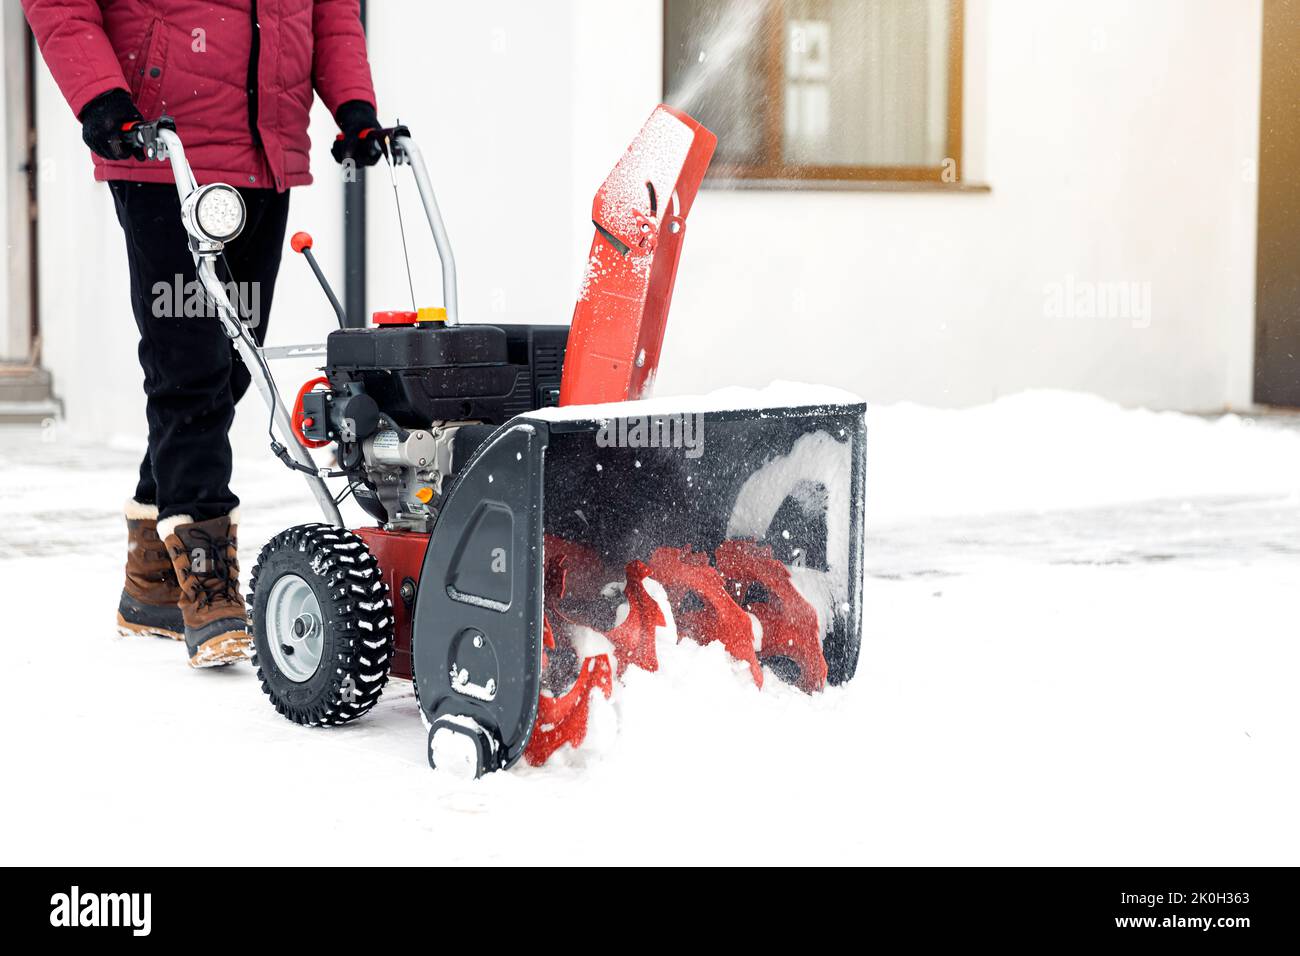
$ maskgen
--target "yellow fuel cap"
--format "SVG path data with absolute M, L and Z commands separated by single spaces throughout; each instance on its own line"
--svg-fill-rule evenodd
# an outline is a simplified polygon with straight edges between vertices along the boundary
M 417 322 L 422 323 L 436 322 L 441 323 L 445 323 L 447 316 L 446 309 L 441 307 L 423 307 L 418 310 Z

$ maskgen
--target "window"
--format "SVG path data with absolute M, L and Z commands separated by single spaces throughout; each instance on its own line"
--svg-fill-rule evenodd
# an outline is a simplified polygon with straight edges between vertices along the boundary
M 665 101 L 689 112 L 720 136 L 710 178 L 801 185 L 832 182 L 909 181 L 955 183 L 961 179 L 961 100 L 962 0 L 665 0 Z

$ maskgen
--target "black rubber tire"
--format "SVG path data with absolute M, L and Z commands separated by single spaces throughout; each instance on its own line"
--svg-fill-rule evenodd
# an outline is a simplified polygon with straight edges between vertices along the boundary
M 376 704 L 388 679 L 393 650 L 393 609 L 377 562 L 360 537 L 347 530 L 321 523 L 293 527 L 278 534 L 262 548 L 251 577 L 250 600 L 254 646 L 252 662 L 263 689 L 279 713 L 295 723 L 313 726 L 335 726 L 353 722 Z M 267 642 L 266 611 L 273 584 L 286 574 L 295 574 L 309 584 L 319 603 L 324 621 L 322 658 L 313 676 L 304 682 L 294 682 L 278 668 Z

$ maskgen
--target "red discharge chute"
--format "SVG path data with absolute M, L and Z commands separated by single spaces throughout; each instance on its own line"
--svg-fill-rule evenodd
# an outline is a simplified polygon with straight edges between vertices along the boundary
M 656 372 L 685 232 L 685 220 L 707 170 L 717 142 L 716 136 L 687 114 L 663 104 L 654 111 L 595 196 L 591 218 L 596 228 L 579 299 L 572 317 L 560 393 L 561 406 L 621 401 L 644 397 Z
M 615 675 L 621 677 L 631 664 L 650 672 L 658 669 L 655 632 L 667 624 L 659 604 L 644 585 L 648 577 L 656 580 L 666 593 L 678 634 L 704 645 L 718 640 L 735 659 L 747 662 L 757 687 L 763 684 L 762 660 L 781 658 L 798 666 L 797 685 L 808 693 L 823 689 L 828 672 L 820 641 L 821 626 L 815 609 L 796 591 L 788 569 L 773 557 L 771 549 L 746 540 L 727 540 L 718 547 L 711 562 L 708 553 L 667 547 L 656 549 L 645 563 L 635 559 L 625 567 L 623 591 L 627 617 L 603 633 L 613 651 L 582 658 L 570 687 L 560 696 L 541 693 L 536 726 L 523 755 L 530 765 L 538 766 L 566 744 L 577 748 L 586 737 L 591 693 L 599 689 L 607 699 L 612 695 Z M 547 535 L 545 567 L 544 665 L 557 646 L 551 621 L 598 630 L 578 617 L 588 617 L 612 577 L 593 550 L 573 542 Z M 754 621 L 762 628 L 760 642 Z

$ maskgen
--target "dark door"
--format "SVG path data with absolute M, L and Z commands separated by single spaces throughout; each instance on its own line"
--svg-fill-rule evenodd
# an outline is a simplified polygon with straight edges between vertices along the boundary
M 1300 407 L 1300 0 L 1264 0 L 1257 265 L 1255 401 L 1266 404 Z

